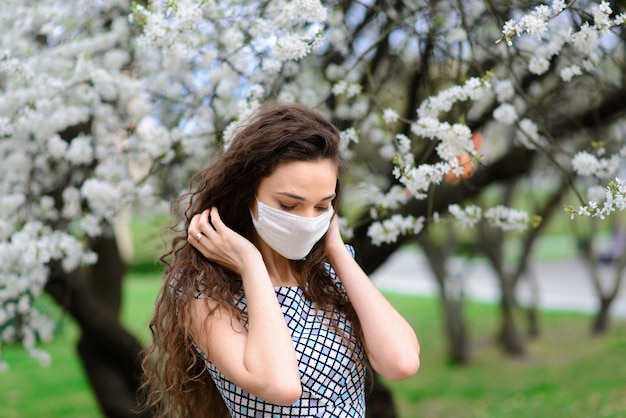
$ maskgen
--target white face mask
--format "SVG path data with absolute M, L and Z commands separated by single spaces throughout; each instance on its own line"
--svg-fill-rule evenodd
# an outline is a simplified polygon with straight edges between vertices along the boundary
M 313 218 L 299 216 L 268 206 L 257 200 L 258 219 L 252 218 L 253 224 L 257 232 L 266 244 L 285 258 L 292 260 L 299 260 L 305 258 L 314 246 L 328 230 L 334 212 L 331 206 L 325 213 Z

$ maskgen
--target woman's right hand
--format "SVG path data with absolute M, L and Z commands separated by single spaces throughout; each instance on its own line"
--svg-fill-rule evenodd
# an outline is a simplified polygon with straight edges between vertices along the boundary
M 188 230 L 188 242 L 208 259 L 217 263 L 241 276 L 246 262 L 252 261 L 256 257 L 260 257 L 260 253 L 256 247 L 247 239 L 238 233 L 226 226 L 222 221 L 216 207 L 212 208 L 194 216 L 191 221 Z

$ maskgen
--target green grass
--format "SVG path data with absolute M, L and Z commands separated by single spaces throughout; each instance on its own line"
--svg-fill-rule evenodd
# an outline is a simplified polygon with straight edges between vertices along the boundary
M 590 317 L 581 314 L 557 312 L 542 312 L 543 337 L 528 343 L 528 358 L 522 361 L 508 359 L 493 343 L 492 336 L 497 324 L 497 307 L 489 304 L 469 303 L 467 312 L 474 349 L 472 364 L 462 367 L 454 367 L 446 364 L 445 343 L 442 337 L 439 305 L 437 299 L 388 294 L 389 299 L 415 327 L 422 346 L 422 364 L 417 376 L 402 382 L 386 382 L 393 391 L 400 418 L 459 417 L 562 417 L 575 418 L 626 417 L 626 321 L 614 321 L 611 333 L 603 338 L 592 338 L 589 333 Z M 96 404 L 74 352 L 77 330 L 71 320 L 65 319 L 59 337 L 45 347 L 53 356 L 51 367 L 42 368 L 19 347 L 4 347 L 4 354 L 12 369 L 0 377 L 0 415 L 4 418 L 59 417 L 100 417 Z M 161 279 L 159 274 L 131 274 L 127 280 L 123 313 L 123 322 L 146 343 L 149 337 L 147 326 Z
M 497 313 L 494 305 L 470 303 L 468 312 L 474 349 L 472 363 L 462 367 L 446 365 L 445 344 L 439 331 L 441 325 L 436 300 L 393 295 L 388 295 L 393 304 L 410 320 L 417 332 L 422 349 L 420 370 L 416 376 L 404 382 L 387 382 L 394 394 L 401 418 L 434 417 L 560 417 L 575 418 L 626 417 L 626 323 L 616 320 L 610 334 L 604 337 L 591 337 L 589 331 L 590 317 L 577 313 L 547 312 L 542 313 L 543 336 L 527 343 L 528 355 L 524 360 L 513 360 L 506 357 L 500 348 L 495 345 L 492 337 L 496 324 Z

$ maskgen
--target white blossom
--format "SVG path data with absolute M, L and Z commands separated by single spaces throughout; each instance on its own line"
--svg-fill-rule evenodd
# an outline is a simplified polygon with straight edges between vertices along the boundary
M 93 148 L 91 144 L 91 138 L 84 136 L 80 136 L 75 138 L 70 142 L 69 147 L 66 154 L 66 158 L 72 163 L 78 165 L 85 165 L 90 163 L 93 159 Z
M 529 217 L 527 212 L 512 208 L 508 208 L 502 205 L 498 205 L 487 210 L 484 216 L 485 218 L 491 226 L 499 228 L 506 231 L 512 230 L 523 231 L 528 228 L 529 221 Z
M 528 32 L 532 36 L 537 39 L 541 39 L 542 34 L 546 31 L 547 26 L 547 22 L 543 16 L 533 15 L 526 15 L 521 19 L 520 23 L 519 23 L 523 31 Z
M 591 154 L 584 151 L 580 151 L 574 156 L 572 160 L 572 166 L 575 171 L 580 175 L 585 176 L 593 175 L 599 168 L 600 164 L 597 158 Z
M 493 88 L 499 103 L 504 103 L 510 101 L 514 97 L 515 93 L 514 85 L 511 80 L 501 80 L 493 84 Z
M 359 141 L 359 137 L 357 132 L 355 128 L 351 127 L 341 132 L 341 136 L 344 143 L 348 144 L 349 143 L 358 143 Z
M 597 5 L 591 8 L 591 12 L 593 16 L 593 24 L 597 27 L 599 31 L 607 31 L 613 24 L 610 17 L 613 11 L 607 1 L 602 1 L 600 5 Z
M 560 13 L 565 9 L 566 5 L 566 4 L 565 0 L 553 0 L 551 5 L 552 11 L 552 13 L 556 15 Z
M 368 229 L 368 235 L 371 239 L 374 245 L 379 246 L 384 243 L 393 243 L 402 235 L 413 234 L 415 235 L 420 233 L 423 228 L 425 219 L 422 217 L 416 218 L 410 215 L 405 217 L 401 215 L 397 214 L 389 218 L 382 221 L 372 223 Z
M 310 51 L 309 41 L 296 35 L 292 35 L 283 37 L 277 41 L 276 56 L 280 61 L 295 60 L 300 59 L 307 55 Z
M 529 63 L 528 68 L 530 72 L 537 75 L 541 75 L 545 73 L 549 69 L 550 65 L 549 61 L 546 57 L 542 56 L 535 56 L 530 59 Z
M 460 124 L 456 124 L 452 125 L 442 125 L 438 135 L 441 141 L 436 149 L 439 156 L 445 160 L 450 160 L 454 159 L 459 155 L 467 153 L 473 153 L 474 151 L 472 140 L 472 135 L 470 129 L 466 125 Z
M 345 80 L 341 80 L 334 84 L 332 88 L 332 92 L 335 96 L 339 96 L 343 94 L 347 91 L 348 85 L 348 84 Z
M 361 85 L 355 83 L 351 83 L 348 87 L 346 93 L 346 97 L 350 98 L 354 97 L 361 93 L 362 89 Z
M 516 140 L 529 149 L 537 149 L 538 144 L 543 146 L 544 142 L 540 136 L 538 128 L 535 122 L 527 118 L 523 118 L 519 123 L 519 130 L 516 136 Z
M 393 109 L 388 108 L 384 110 L 383 114 L 383 118 L 386 124 L 390 125 L 398 121 L 399 117 L 398 113 Z
M 579 31 L 574 33 L 571 37 L 572 42 L 575 47 L 582 53 L 586 56 L 590 55 L 597 50 L 599 43 L 599 34 L 596 28 L 592 27 L 587 21 L 581 27 Z
M 117 189 L 111 184 L 107 182 L 93 178 L 90 178 L 84 182 L 80 190 L 81 194 L 86 200 L 94 213 L 99 216 L 108 217 L 113 213 L 115 213 L 121 196 L 119 190 Z
M 566 67 L 562 69 L 561 68 L 560 75 L 562 80 L 566 82 L 570 82 L 569 81 L 576 76 L 582 75 L 582 71 L 580 67 L 577 65 L 571 65 L 573 66 Z
M 463 208 L 457 204 L 453 204 L 448 206 L 448 212 L 464 227 L 472 227 L 476 225 L 482 218 L 482 209 L 475 205 L 470 205 Z
M 606 188 L 604 199 L 600 205 L 597 201 L 590 200 L 586 205 L 580 206 L 577 210 L 572 207 L 569 208 L 570 216 L 573 219 L 576 215 L 580 216 L 595 217 L 602 220 L 606 218 L 617 211 L 624 211 L 626 208 L 626 184 L 624 180 L 616 177 Z
M 49 138 L 47 145 L 47 149 L 51 158 L 58 160 L 64 156 L 67 151 L 68 147 L 68 143 L 62 139 L 58 134 L 56 134 Z
M 297 20 L 304 22 L 322 23 L 326 21 L 327 17 L 327 11 L 326 9 L 319 0 L 296 0 L 287 6 L 287 12 L 292 20 Z
M 409 195 L 403 186 L 396 185 L 392 186 L 385 194 L 381 190 L 370 183 L 367 183 L 362 185 L 367 202 L 373 206 L 391 210 L 399 209 L 401 206 L 409 200 Z
M 517 121 L 518 117 L 517 111 L 513 105 L 505 103 L 498 107 L 494 110 L 493 115 L 494 119 L 506 125 L 511 125 Z

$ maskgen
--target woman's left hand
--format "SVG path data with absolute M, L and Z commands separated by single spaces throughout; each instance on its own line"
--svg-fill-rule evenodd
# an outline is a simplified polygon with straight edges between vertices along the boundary
M 197 214 L 191 219 L 188 231 L 188 242 L 199 251 L 208 259 L 215 262 L 236 273 L 242 275 L 244 270 L 249 263 L 254 262 L 254 259 L 261 260 L 261 256 L 257 248 L 247 239 L 224 224 L 221 219 L 216 207 L 213 207 L 209 210 L 205 210 L 201 214 Z

